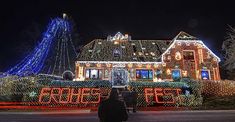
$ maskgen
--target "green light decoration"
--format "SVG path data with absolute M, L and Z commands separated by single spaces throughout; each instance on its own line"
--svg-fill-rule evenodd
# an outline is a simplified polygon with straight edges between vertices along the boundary
M 33 97 L 38 94 L 34 91 L 32 92 L 30 92 L 29 96 L 32 97 Z
M 203 98 L 202 94 L 208 96 L 222 96 L 226 95 L 228 96 L 235 95 L 235 85 L 230 81 L 222 81 L 218 82 L 206 81 L 208 82 L 202 81 L 197 81 L 185 78 L 180 80 L 180 82 L 152 82 L 140 81 L 136 82 L 130 81 L 128 84 L 131 91 L 134 87 L 138 93 L 137 102 L 138 107 L 155 107 L 159 106 L 168 107 L 192 107 L 199 106 L 203 103 Z M 42 104 L 38 103 L 40 93 L 43 88 L 54 88 L 52 87 L 61 88 L 72 88 L 76 89 L 85 88 L 99 88 L 102 99 L 106 96 L 107 97 L 112 87 L 110 82 L 108 81 L 65 81 L 54 80 L 50 77 L 40 77 L 12 77 L 1 79 L 0 92 L 1 102 L 22 102 L 26 103 L 28 102 L 31 104 L 25 104 L 23 105 L 36 106 L 41 106 Z M 164 95 L 161 99 L 165 103 L 157 104 L 155 101 L 155 96 L 149 96 L 149 103 L 146 102 L 144 91 L 145 88 L 180 88 L 182 91 L 184 87 L 190 87 L 191 89 L 190 94 L 184 94 L 183 92 L 177 96 L 173 97 L 175 104 L 167 103 L 167 101 L 172 101 L 172 97 L 168 95 Z M 99 104 L 86 104 L 82 103 L 76 104 L 64 104 L 51 102 L 51 103 L 45 105 L 53 107 L 59 106 L 70 107 L 97 107 Z M 93 101 L 98 98 L 95 96 L 85 96 L 84 99 L 86 101 Z M 63 94 L 62 99 L 67 98 Z M 33 79 L 36 82 L 32 82 Z M 171 93 L 175 94 L 174 92 Z

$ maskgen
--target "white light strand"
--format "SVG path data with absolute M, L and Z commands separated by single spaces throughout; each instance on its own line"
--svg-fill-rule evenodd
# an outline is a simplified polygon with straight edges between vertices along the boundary
M 219 62 L 221 61 L 220 58 L 213 53 L 201 40 L 174 40 L 174 41 L 162 55 L 161 60 L 162 58 L 162 62 L 164 62 L 163 58 L 166 53 L 171 49 L 173 45 L 175 45 L 176 42 L 184 42 L 185 43 L 190 41 L 191 42 L 196 43 L 194 42 L 202 44 L 204 48 L 208 49 L 211 54 L 215 57 L 216 57 Z

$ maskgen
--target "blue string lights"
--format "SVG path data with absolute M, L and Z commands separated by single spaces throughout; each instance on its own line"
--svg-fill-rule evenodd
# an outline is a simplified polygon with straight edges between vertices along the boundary
M 2 77 L 9 75 L 26 76 L 32 75 L 33 74 L 37 74 L 41 71 L 44 66 L 44 63 L 47 57 L 51 47 L 52 43 L 54 43 L 58 37 L 58 35 L 67 35 L 71 35 L 70 32 L 70 24 L 68 20 L 64 18 L 54 18 L 49 24 L 45 33 L 43 34 L 41 42 L 38 45 L 33 51 L 32 53 L 27 56 L 19 63 L 12 68 L 11 68 L 6 72 L 4 73 Z

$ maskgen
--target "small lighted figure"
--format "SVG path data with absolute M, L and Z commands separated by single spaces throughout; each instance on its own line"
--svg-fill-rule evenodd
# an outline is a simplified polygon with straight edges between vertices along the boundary
M 101 67 L 101 63 L 100 65 L 98 62 L 97 67 Z
M 34 97 L 37 93 L 35 91 L 31 91 L 33 92 L 30 92 L 29 96 L 32 97 Z
M 109 64 L 106 64 L 107 67 L 111 67 L 111 64 L 107 63 Z
M 130 64 L 129 62 L 128 67 L 131 68 L 132 66 L 131 62 Z
M 151 68 L 151 66 L 152 65 L 148 64 L 147 63 L 146 68 Z
M 175 54 L 175 59 L 177 60 L 181 60 L 182 57 L 179 51 L 178 50 Z
M 171 70 L 169 69 L 167 69 L 166 73 L 167 71 L 167 75 L 170 75 L 171 74 Z
M 182 71 L 182 73 L 183 77 L 187 77 L 188 73 L 187 75 L 187 71 Z

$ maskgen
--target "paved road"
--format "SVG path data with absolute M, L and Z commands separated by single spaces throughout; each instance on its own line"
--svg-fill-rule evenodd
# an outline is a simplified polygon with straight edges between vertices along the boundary
M 199 122 L 197 121 L 204 122 L 209 122 L 207 121 L 214 122 L 235 122 L 235 110 L 222 111 L 220 110 L 218 111 L 152 111 L 144 112 L 130 113 L 128 122 L 177 122 L 175 121 L 182 122 Z M 49 112 L 45 113 L 37 112 L 0 112 L 0 122 L 98 122 L 97 113 L 95 112 L 79 112 L 74 111 L 70 112 Z

